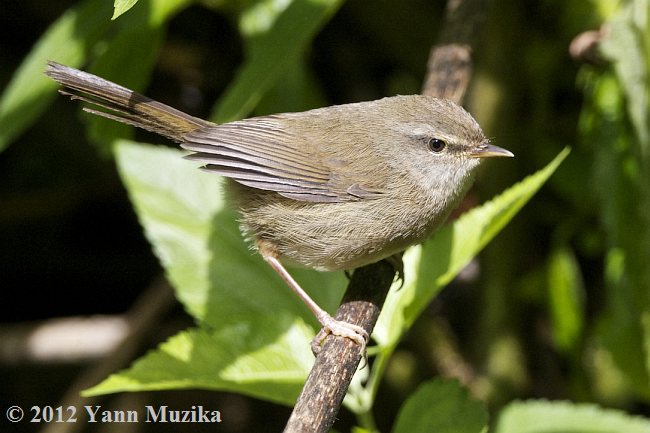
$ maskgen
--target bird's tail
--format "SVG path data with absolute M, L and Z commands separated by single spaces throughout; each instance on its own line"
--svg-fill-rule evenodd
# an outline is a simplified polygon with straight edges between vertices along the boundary
M 176 141 L 182 141 L 184 134 L 206 126 L 211 125 L 211 123 L 187 114 L 97 76 L 53 62 L 49 61 L 45 74 L 65 87 L 59 91 L 65 95 L 88 102 L 105 110 L 98 110 L 84 107 L 85 111 L 104 117 L 148 130 L 164 136 Z

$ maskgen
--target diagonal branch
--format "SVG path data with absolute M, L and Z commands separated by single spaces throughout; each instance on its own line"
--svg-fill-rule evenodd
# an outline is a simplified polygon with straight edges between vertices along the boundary
M 334 423 L 338 411 L 361 358 L 359 347 L 349 339 L 329 335 L 325 341 L 299 397 L 285 429 L 285 433 L 310 432 L 328 432 Z M 448 0 L 446 14 L 439 44 L 432 48 L 422 94 L 446 98 L 461 103 L 468 88 L 472 71 L 472 54 L 471 47 L 476 39 L 481 22 L 486 12 L 488 0 Z M 360 268 L 355 271 L 335 318 L 361 326 L 370 334 L 374 327 L 395 274 L 395 269 L 386 260 Z

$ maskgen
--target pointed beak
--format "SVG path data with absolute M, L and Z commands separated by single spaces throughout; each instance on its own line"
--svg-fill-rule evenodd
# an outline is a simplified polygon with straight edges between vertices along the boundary
M 514 157 L 513 153 L 505 149 L 492 145 L 487 141 L 485 141 L 477 146 L 468 156 L 480 158 L 493 157 Z

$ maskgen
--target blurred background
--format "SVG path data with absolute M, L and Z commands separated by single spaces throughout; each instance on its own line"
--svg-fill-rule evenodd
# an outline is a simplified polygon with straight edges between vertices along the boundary
M 473 395 L 485 401 L 492 412 L 516 398 L 544 398 L 596 403 L 649 417 L 650 386 L 650 142 L 648 138 L 648 2 L 640 1 L 533 0 L 525 2 L 492 2 L 475 49 L 476 70 L 466 105 L 495 143 L 516 153 L 512 164 L 487 165 L 462 208 L 467 208 L 486 200 L 549 162 L 564 146 L 572 146 L 572 153 L 542 190 L 454 283 L 445 289 L 411 331 L 391 361 L 375 411 L 380 428 L 388 432 L 400 402 L 424 379 L 437 375 L 461 377 Z M 131 328 L 139 334 L 124 359 L 113 360 L 115 370 L 193 322 L 171 298 L 150 297 L 151 290 L 164 284 L 162 270 L 143 235 L 106 144 L 117 128 L 106 134 L 66 98 L 53 96 L 16 108 L 7 97 L 12 78 L 47 29 L 73 7 L 91 7 L 91 2 L 63 1 L 3 0 L 0 16 L 0 91 L 5 88 L 0 112 L 0 403 L 24 405 L 56 405 L 84 374 L 98 370 Z M 363 2 L 351 0 L 336 5 L 304 48 L 301 62 L 241 116 L 290 111 L 420 92 L 429 52 L 440 28 L 446 2 L 425 0 Z M 233 81 L 254 37 L 248 36 L 242 14 L 256 7 L 280 7 L 277 2 L 206 0 L 184 3 L 152 31 L 150 49 L 135 48 L 111 78 L 197 117 L 228 117 L 212 109 Z M 290 409 L 234 394 L 197 391 L 168 391 L 111 397 L 149 402 L 205 404 L 229 415 L 218 428 L 222 432 L 280 431 Z M 76 29 L 92 37 L 93 31 L 106 32 L 86 47 L 94 72 L 102 76 L 102 56 L 111 56 L 111 26 L 129 26 L 148 9 L 144 0 L 113 23 L 111 1 L 91 12 L 105 17 L 105 29 Z M 140 424 L 97 429 L 85 424 L 76 427 L 92 431 L 161 431 L 160 426 Z M 137 320 L 153 303 L 156 327 L 140 326 Z M 36 432 L 45 426 L 23 423 L 11 426 L 13 431 Z M 343 410 L 337 428 L 344 432 L 354 419 Z M 159 138 L 137 130 L 137 140 L 164 143 Z M 188 432 L 215 427 L 192 425 Z

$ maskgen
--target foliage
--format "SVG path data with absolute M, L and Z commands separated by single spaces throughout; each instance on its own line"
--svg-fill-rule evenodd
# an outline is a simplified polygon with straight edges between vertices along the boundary
M 508 185 L 515 184 L 446 226 L 426 243 L 405 253 L 405 284 L 393 287 L 374 333 L 371 366 L 357 374 L 344 404 L 358 416 L 358 431 L 373 431 L 381 420 L 382 385 L 392 390 L 393 431 L 486 432 L 488 414 L 476 397 L 488 404 L 496 433 L 649 431 L 649 420 L 600 406 L 611 405 L 631 410 L 650 401 L 650 171 L 650 59 L 649 4 L 647 0 L 572 2 L 548 1 L 558 8 L 552 14 L 536 3 L 544 22 L 529 29 L 525 7 L 495 3 L 487 23 L 470 107 L 486 130 L 517 155 L 515 164 L 494 163 L 477 184 L 477 192 L 491 196 Z M 317 325 L 285 287 L 240 238 L 234 213 L 224 205 L 219 178 L 200 172 L 176 150 L 137 143 L 128 127 L 85 115 L 86 137 L 113 157 L 145 233 L 186 311 L 196 320 L 196 326 L 178 333 L 122 371 L 85 392 L 86 396 L 122 391 L 200 388 L 231 391 L 291 406 L 313 361 L 307 347 Z M 24 60 L 0 97 L 0 152 L 26 131 L 51 104 L 57 87 L 42 75 L 46 59 L 80 67 L 135 89 L 144 89 L 164 48 L 168 23 L 194 3 L 187 0 L 115 0 L 112 20 L 108 1 L 83 0 L 52 24 Z M 236 1 L 205 0 L 203 6 L 234 21 L 245 58 L 211 110 L 213 120 L 227 121 L 259 112 L 300 110 L 325 103 L 325 76 L 315 76 L 310 51 L 320 43 L 334 50 L 332 41 L 318 42 L 318 35 L 344 4 L 341 0 Z M 378 2 L 374 9 L 346 3 L 363 23 L 357 30 L 393 56 L 387 62 L 424 64 L 425 59 L 411 54 L 422 35 L 415 26 L 391 28 L 413 4 Z M 566 46 L 573 35 L 605 23 L 601 64 L 570 67 L 555 46 Z M 295 270 L 291 271 L 325 309 L 334 310 L 345 285 L 344 275 Z M 465 381 L 470 393 L 456 382 L 428 378 L 432 369 L 445 372 L 442 344 L 472 368 Z M 576 80 L 584 101 L 578 115 L 556 101 L 575 89 L 560 88 L 559 76 Z M 342 76 L 358 68 L 369 76 L 373 49 L 353 61 L 340 50 Z M 431 305 L 446 306 L 451 336 L 442 332 L 427 310 Z M 404 71 L 383 89 L 413 89 Z M 594 404 L 513 399 L 531 396 L 542 398 L 557 397 Z M 510 46 L 524 33 L 529 44 L 520 52 Z M 453 284 L 458 308 L 442 288 Z M 405 371 L 412 354 L 419 353 L 417 367 Z M 466 271 L 479 263 L 479 276 L 467 279 Z M 521 208 L 549 181 L 527 208 Z M 442 341 L 426 342 L 433 333 Z M 508 231 L 494 238 L 509 223 Z
M 650 117 L 649 109 L 650 79 L 647 72 L 650 61 L 650 37 L 647 26 L 648 3 L 637 1 L 628 3 L 609 22 L 611 35 L 603 45 L 603 55 L 613 62 L 613 70 L 598 76 L 586 77 L 585 82 L 592 92 L 590 100 L 583 113 L 581 128 L 586 139 L 590 141 L 595 153 L 594 177 L 608 181 L 594 182 L 594 190 L 601 208 L 601 219 L 606 235 L 605 268 L 605 287 L 609 298 L 608 307 L 603 316 L 603 323 L 599 334 L 636 391 L 650 399 L 650 268 L 647 261 L 650 256 Z

